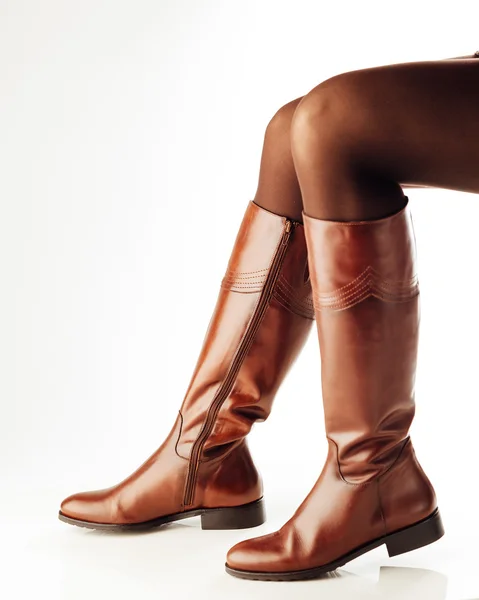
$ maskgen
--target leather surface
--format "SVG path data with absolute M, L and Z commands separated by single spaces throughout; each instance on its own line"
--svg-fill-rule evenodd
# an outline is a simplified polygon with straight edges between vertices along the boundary
M 138 523 L 183 511 L 201 507 L 239 506 L 259 499 L 263 493 L 261 479 L 249 452 L 245 438 L 255 421 L 266 419 L 270 412 L 274 396 L 305 342 L 314 320 L 310 280 L 304 280 L 307 275 L 307 253 L 303 226 L 295 223 L 278 278 L 260 325 L 242 362 L 232 388 L 218 412 L 214 425 L 201 454 L 192 504 L 185 507 L 183 502 L 191 449 L 203 426 L 216 392 L 223 382 L 240 343 L 254 314 L 274 257 L 283 236 L 286 219 L 249 202 L 238 232 L 197 362 L 176 422 L 164 444 L 134 473 L 120 484 L 104 490 L 75 494 L 62 502 L 61 511 L 68 517 L 98 523 Z
M 420 315 L 414 232 L 408 204 L 400 212 L 380 220 L 365 222 L 338 222 L 318 220 L 304 215 L 304 219 L 321 357 L 322 389 L 329 453 L 321 475 L 312 490 L 290 520 L 277 532 L 242 542 L 228 552 L 227 563 L 231 568 L 250 571 L 279 572 L 300 570 L 326 565 L 364 544 L 429 516 L 436 509 L 436 498 L 432 487 L 416 459 L 408 433 L 415 409 L 415 379 Z

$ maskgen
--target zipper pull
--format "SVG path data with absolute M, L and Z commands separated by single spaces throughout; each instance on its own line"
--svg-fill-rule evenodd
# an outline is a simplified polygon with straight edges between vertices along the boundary
M 284 246 L 287 243 L 289 236 L 290 233 L 292 228 L 292 224 L 293 224 L 291 220 L 286 220 L 284 231 L 284 234 L 282 242 Z

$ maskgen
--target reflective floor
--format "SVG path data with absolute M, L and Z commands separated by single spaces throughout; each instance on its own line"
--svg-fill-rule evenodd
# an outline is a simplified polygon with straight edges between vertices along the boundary
M 230 545 L 242 539 L 269 531 L 280 524 L 282 515 L 272 513 L 267 524 L 250 531 L 202 531 L 198 519 L 191 519 L 178 524 L 171 524 L 160 530 L 144 533 L 116 534 L 81 529 L 58 522 L 51 511 L 55 498 L 46 494 L 35 512 L 21 518 L 22 506 L 30 500 L 25 496 L 17 506 L 18 512 L 11 507 L 8 518 L 2 517 L 2 576 L 0 580 L 0 597 L 9 599 L 46 598 L 53 600 L 80 600 L 102 598 L 129 599 L 190 598 L 262 600 L 270 595 L 279 600 L 338 600 L 395 599 L 422 600 L 479 600 L 479 571 L 476 567 L 473 530 L 460 527 L 459 522 L 450 525 L 450 532 L 435 545 L 390 560 L 382 547 L 360 558 L 321 580 L 282 583 L 243 581 L 227 575 L 223 568 L 225 554 Z

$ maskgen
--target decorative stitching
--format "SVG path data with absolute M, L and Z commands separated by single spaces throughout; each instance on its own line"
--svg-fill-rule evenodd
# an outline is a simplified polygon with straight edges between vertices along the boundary
M 247 290 L 239 288 L 234 288 L 224 287 L 225 290 L 240 294 L 255 294 L 259 292 L 261 292 L 261 288 L 254 288 Z
M 314 311 L 314 307 L 313 303 L 309 301 L 306 297 L 304 300 L 299 297 L 295 297 L 291 295 L 291 293 L 281 286 L 278 286 L 277 291 L 282 295 L 285 300 L 289 302 L 292 306 L 309 311 Z
M 319 299 L 319 302 L 323 301 L 326 303 L 331 304 L 345 302 L 352 299 L 362 296 L 364 292 L 367 292 L 371 289 L 377 290 L 378 293 L 380 293 L 386 297 L 389 296 L 393 298 L 397 296 L 401 297 L 405 297 L 409 293 L 408 290 L 403 290 L 396 293 L 382 290 L 379 286 L 366 282 L 356 289 L 353 293 L 346 295 L 340 295 L 329 298 Z
M 419 283 L 416 275 L 406 280 L 393 281 L 382 278 L 380 274 L 369 265 L 361 274 L 352 281 L 332 292 L 315 293 L 313 298 L 315 310 L 322 310 L 326 309 L 339 310 L 349 308 L 369 297 L 373 296 L 385 302 L 397 303 L 409 301 L 419 294 Z
M 233 280 L 231 281 L 224 281 L 222 282 L 226 285 L 233 285 L 245 287 L 250 287 L 264 283 L 264 280 L 258 280 L 245 282 Z
M 349 283 L 337 289 L 334 293 L 343 291 L 350 287 L 355 285 L 358 281 L 365 278 L 370 274 L 376 276 L 382 284 L 386 286 L 390 286 L 407 285 L 416 282 L 418 278 L 416 275 L 408 279 L 397 282 L 392 281 L 381 277 L 380 273 L 371 266 L 367 266 L 365 270 L 353 280 Z M 325 293 L 319 293 L 318 296 L 328 296 L 333 292 L 327 292 Z
M 291 297 L 303 302 L 303 301 L 313 307 L 312 290 L 310 284 L 304 284 L 302 289 L 305 290 L 304 296 L 288 282 L 284 277 L 280 277 L 278 281 L 278 286 L 285 288 L 285 292 L 291 295 Z
M 303 301 L 299 298 L 295 298 L 283 288 L 279 285 L 274 292 L 275 297 L 279 297 L 286 303 L 286 307 L 291 309 L 293 312 L 297 312 L 309 318 L 314 319 L 314 308 L 313 304 L 308 301 Z
M 257 282 L 249 284 L 244 284 L 238 283 L 232 282 L 234 283 L 228 283 L 224 284 L 225 286 L 230 287 L 250 288 L 255 287 L 262 287 L 263 282 Z
M 254 293 L 262 290 L 263 285 L 253 286 L 237 286 L 233 284 L 234 285 L 223 285 L 222 283 L 221 287 L 225 289 L 233 292 L 244 293 Z
M 306 297 L 302 298 L 297 296 L 293 296 L 290 291 L 282 286 L 277 286 L 278 293 L 282 294 L 284 299 L 294 306 L 303 310 L 314 312 L 314 306 L 312 298 Z
M 286 300 L 282 299 L 278 294 L 277 296 L 276 290 L 275 292 L 273 295 L 273 296 L 280 305 L 291 312 L 295 312 Z
M 264 282 L 266 278 L 243 279 L 231 278 L 223 278 L 223 283 L 227 285 L 231 284 L 246 285 L 260 284 Z
M 252 275 L 234 274 L 230 274 L 232 273 L 225 275 L 225 278 L 230 279 L 258 279 L 266 277 L 266 272 L 263 276 L 257 275 Z
M 247 292 L 260 291 L 264 285 L 268 274 L 268 269 L 265 270 L 248 272 L 227 272 L 221 282 L 221 287 L 234 291 L 245 291 Z M 254 274 L 255 273 L 263 273 L 262 275 Z
M 267 274 L 267 270 L 264 269 L 260 271 L 227 271 L 228 275 L 241 277 L 246 276 L 259 276 L 257 277 L 263 276 Z
M 273 295 L 278 299 L 282 300 L 281 304 L 286 308 L 299 315 L 314 320 L 315 316 L 314 311 L 314 306 L 312 296 L 312 291 L 310 283 L 304 283 L 301 288 L 294 288 L 286 279 L 283 274 L 279 276 Z
M 284 297 L 280 288 L 277 288 L 273 295 L 278 302 L 286 309 L 298 315 L 309 319 L 314 320 L 315 316 L 314 310 L 308 308 L 295 305 L 287 298 Z

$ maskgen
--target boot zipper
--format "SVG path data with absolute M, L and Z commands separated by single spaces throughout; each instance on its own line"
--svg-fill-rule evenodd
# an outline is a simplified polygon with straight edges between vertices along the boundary
M 295 221 L 286 219 L 281 240 L 273 258 L 272 263 L 254 313 L 247 329 L 233 359 L 229 369 L 210 406 L 203 426 L 192 448 L 190 458 L 185 488 L 184 505 L 189 506 L 193 501 L 200 456 L 204 445 L 212 430 L 217 416 L 222 405 L 228 396 L 232 388 L 238 372 L 256 334 L 268 305 L 286 252 L 293 225 L 297 225 Z

